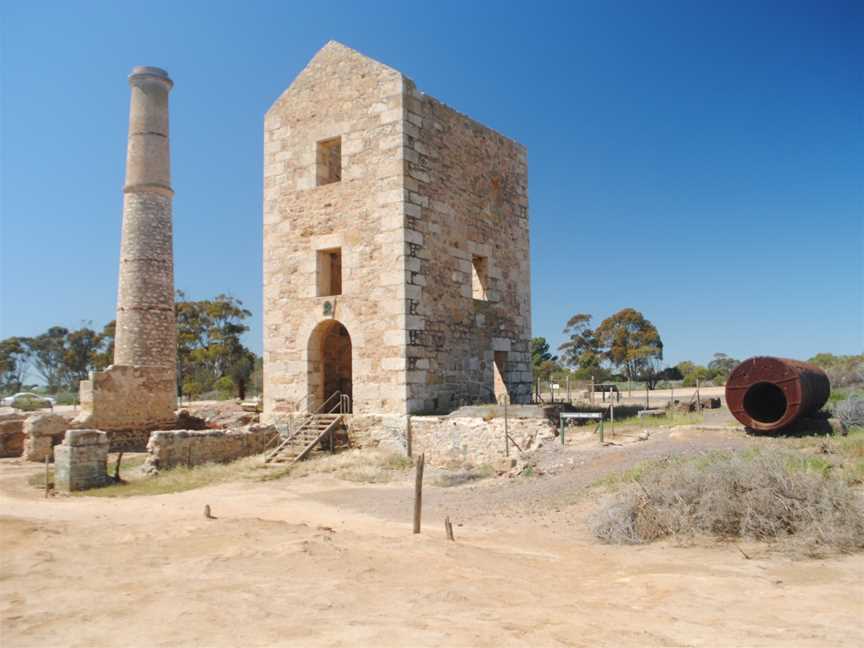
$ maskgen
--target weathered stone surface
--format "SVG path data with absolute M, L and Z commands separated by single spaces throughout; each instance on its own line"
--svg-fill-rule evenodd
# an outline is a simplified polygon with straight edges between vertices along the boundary
M 62 442 L 65 432 L 74 426 L 66 418 L 57 414 L 44 413 L 42 414 L 35 414 L 27 418 L 24 423 L 23 430 L 25 438 L 23 453 L 25 460 L 43 462 L 46 457 L 53 459 L 53 447 Z
M 9 418 L 4 420 L 0 420 L 0 457 L 18 457 L 22 455 L 23 451 L 25 435 L 23 430 L 25 418 Z
M 172 234 L 172 191 L 170 179 L 168 96 L 173 84 L 165 71 L 155 67 L 135 67 L 129 77 L 131 93 L 117 308 L 114 365 L 80 384 L 81 415 L 78 425 L 116 431 L 146 431 L 172 424 L 176 407 L 176 332 L 174 304 Z
M 225 463 L 244 457 L 262 453 L 277 432 L 275 426 L 254 425 L 234 430 L 186 430 L 156 431 L 151 434 L 147 446 L 148 456 L 145 462 L 145 471 L 152 472 L 177 466 L 194 466 L 206 463 Z
M 433 465 L 442 466 L 456 462 L 497 465 L 498 461 L 505 457 L 505 422 L 503 417 L 488 419 L 473 417 L 411 416 L 410 421 L 412 454 L 416 456 L 425 452 L 427 462 Z M 542 439 L 553 438 L 556 433 L 555 426 L 546 418 L 511 418 L 506 422 L 510 436 L 518 446 L 518 450 L 511 442 L 510 451 L 513 457 L 521 451 L 533 450 Z
M 197 404 L 192 404 L 178 412 L 177 429 L 232 429 L 259 422 L 259 415 L 255 412 L 250 412 L 244 409 L 241 404 L 235 401 L 221 401 L 217 402 L 208 402 Z M 186 412 L 193 425 L 184 425 L 185 416 L 181 416 L 181 412 Z
M 107 457 L 109 445 L 107 435 L 101 430 L 67 430 L 63 443 L 56 446 L 54 450 L 55 460 L 55 489 L 66 492 L 85 490 L 106 485 L 110 480 L 107 474 Z
M 271 421 L 292 412 L 312 410 L 336 390 L 352 395 L 355 414 L 396 416 L 429 411 L 448 412 L 466 402 L 493 399 L 506 391 L 515 403 L 530 398 L 530 292 L 526 149 L 416 90 L 414 83 L 397 71 L 332 41 L 324 46 L 265 116 L 264 211 L 264 421 Z M 333 159 L 341 155 L 339 173 Z
M 351 446 L 365 448 L 378 448 L 402 454 L 408 454 L 408 433 L 409 417 L 397 415 L 351 415 L 348 424 L 348 438 Z
M 163 427 L 173 427 L 175 419 L 176 397 L 175 387 L 176 381 L 174 369 L 159 367 L 137 367 L 115 365 L 102 372 L 96 372 L 91 379 L 80 383 L 80 394 L 81 412 L 75 420 L 76 426 L 107 430 L 140 430 L 149 431 Z

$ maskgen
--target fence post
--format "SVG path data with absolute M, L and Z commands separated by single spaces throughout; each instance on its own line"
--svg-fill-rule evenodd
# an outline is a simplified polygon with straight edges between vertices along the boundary
M 614 403 L 610 403 L 610 422 L 611 426 L 610 435 L 614 437 Z
M 425 457 L 425 453 L 421 453 L 417 461 L 415 483 L 414 513 L 413 530 L 413 534 L 420 534 L 421 525 L 422 493 L 422 486 Z
M 505 430 L 505 456 L 509 457 L 509 427 L 508 408 L 508 404 L 509 398 L 506 394 L 504 397 L 504 408 Z

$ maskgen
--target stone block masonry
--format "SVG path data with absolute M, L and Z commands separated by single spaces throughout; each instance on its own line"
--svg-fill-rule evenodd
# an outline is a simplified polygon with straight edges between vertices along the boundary
M 43 462 L 46 458 L 53 459 L 53 447 L 63 441 L 64 435 L 73 425 L 65 418 L 57 414 L 42 413 L 30 416 L 25 420 L 23 428 L 24 436 L 24 444 L 23 455 L 26 460 L 31 461 Z
M 176 418 L 175 412 L 176 400 L 175 388 L 176 380 L 174 369 L 158 367 L 122 366 L 113 365 L 103 372 L 95 372 L 91 379 L 80 383 L 81 414 L 76 418 L 76 426 L 100 429 L 118 433 L 121 438 L 135 437 L 138 442 L 131 444 L 115 443 L 112 437 L 112 450 L 143 451 L 150 431 L 172 427 Z
M 168 99 L 173 83 L 164 69 L 143 66 L 134 68 L 129 78 L 131 92 L 120 257 L 114 362 L 105 372 L 99 372 L 80 384 L 81 415 L 77 419 L 78 427 L 93 427 L 118 433 L 119 449 L 140 449 L 126 437 L 143 432 L 164 427 L 173 420 L 177 402 L 176 375 L 176 330 L 174 304 L 172 211 L 173 190 L 171 186 Z
M 208 463 L 225 463 L 249 456 L 263 453 L 277 433 L 276 427 L 263 425 L 253 425 L 236 430 L 186 430 L 156 431 L 151 434 L 147 446 L 148 457 L 145 461 L 145 472 L 153 472 L 178 466 L 191 467 Z
M 23 429 L 24 425 L 24 417 L 18 418 L 11 417 L 0 419 L 0 457 L 20 457 L 23 452 L 24 441 L 25 437 Z
M 503 416 L 488 420 L 478 417 L 411 416 L 410 423 L 412 453 L 415 457 L 424 452 L 429 465 L 443 466 L 453 463 L 492 464 L 505 457 L 505 424 Z M 545 418 L 510 418 L 508 422 L 509 435 L 523 451 L 536 449 L 538 441 L 554 438 L 556 431 L 554 424 Z M 519 450 L 511 444 L 510 457 L 519 455 Z
M 63 442 L 54 449 L 55 463 L 55 489 L 66 492 L 86 490 L 106 485 L 110 482 L 107 472 L 107 458 L 109 443 L 106 433 L 96 430 L 69 430 L 66 434 Z
M 528 225 L 527 156 L 524 147 L 422 93 L 400 72 L 331 41 L 312 60 L 266 114 L 264 128 L 264 421 L 274 421 L 293 412 L 313 410 L 336 391 L 352 395 L 354 415 L 391 417 L 452 411 L 463 404 L 509 397 L 513 404 L 530 400 L 530 277 Z

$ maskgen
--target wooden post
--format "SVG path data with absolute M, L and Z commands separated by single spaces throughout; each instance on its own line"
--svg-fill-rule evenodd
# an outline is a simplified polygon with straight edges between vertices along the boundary
M 611 427 L 610 434 L 612 436 L 614 436 L 614 403 L 610 403 L 610 423 Z
M 422 490 L 423 475 L 425 459 L 425 453 L 421 453 L 417 461 L 416 470 L 415 487 L 414 510 L 414 519 L 413 534 L 419 534 L 421 529 Z
M 120 452 L 116 459 L 114 471 L 113 480 L 118 483 L 122 481 L 120 477 L 120 470 L 123 454 L 123 452 Z
M 650 409 L 650 394 L 648 384 L 646 381 L 646 409 Z
M 568 404 L 572 403 L 570 385 L 570 374 L 568 373 L 566 377 L 566 381 L 567 397 Z
M 696 386 L 697 412 L 701 414 L 702 409 L 700 393 L 700 381 L 697 377 Z
M 406 451 L 408 457 L 412 457 L 412 450 L 413 452 L 412 443 L 412 436 L 411 419 L 410 415 L 407 416 L 406 431 Z
M 46 454 L 45 461 L 45 490 L 44 495 L 46 498 L 49 497 L 49 489 L 50 491 L 49 482 L 49 458 Z
M 595 379 L 593 375 L 591 377 L 591 384 L 589 397 L 589 401 L 592 406 L 594 403 L 594 397 Z
M 450 520 L 449 516 L 446 516 L 444 524 L 445 528 L 445 532 L 447 539 L 451 541 L 455 541 L 452 524 Z
M 505 436 L 505 456 L 509 457 L 509 421 L 508 406 L 509 396 L 504 395 L 504 406 Z

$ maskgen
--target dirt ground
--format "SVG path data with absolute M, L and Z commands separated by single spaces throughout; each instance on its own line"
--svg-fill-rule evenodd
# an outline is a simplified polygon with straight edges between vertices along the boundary
M 0 460 L 0 529 L 3 538 L 0 571 L 0 645 L 5 646 L 324 646 L 373 645 L 382 646 L 864 646 L 864 555 L 796 561 L 756 544 L 741 545 L 751 559 L 745 559 L 735 545 L 705 541 L 687 547 L 666 543 L 635 547 L 605 546 L 592 539 L 584 523 L 598 496 L 585 490 L 600 478 L 646 459 L 764 442 L 733 431 L 658 430 L 644 443 L 622 434 L 616 446 L 598 447 L 590 436 L 574 434 L 568 449 L 551 443 L 538 452 L 535 476 L 492 479 L 452 488 L 425 486 L 423 534 L 411 534 L 412 485 L 409 472 L 403 481 L 384 485 L 363 485 L 315 475 L 267 482 L 240 481 L 175 494 L 134 498 L 44 497 L 25 482 L 39 467 L 12 460 Z M 443 516 L 454 519 L 456 543 L 444 540 Z M 208 521 L 201 513 L 208 503 L 217 519 Z

